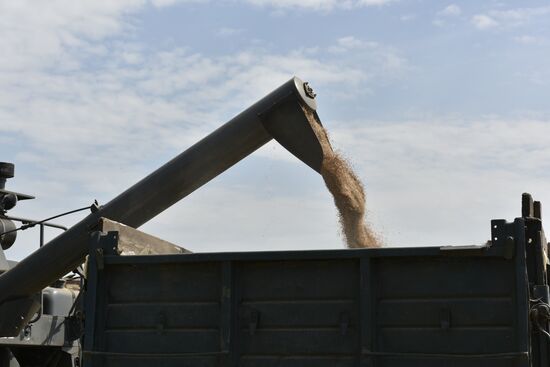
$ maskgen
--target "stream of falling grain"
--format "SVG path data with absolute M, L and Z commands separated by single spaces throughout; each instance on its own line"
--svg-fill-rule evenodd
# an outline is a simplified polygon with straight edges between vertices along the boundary
M 366 206 L 366 198 L 364 188 L 361 182 L 347 161 L 337 153 L 333 151 L 326 131 L 318 121 L 316 115 L 305 107 L 304 110 L 307 117 L 321 145 L 324 155 L 321 171 L 322 176 L 328 189 L 334 198 L 334 202 L 339 214 L 339 220 L 344 237 L 348 248 L 370 248 L 381 247 L 381 243 L 368 224 L 365 220 Z

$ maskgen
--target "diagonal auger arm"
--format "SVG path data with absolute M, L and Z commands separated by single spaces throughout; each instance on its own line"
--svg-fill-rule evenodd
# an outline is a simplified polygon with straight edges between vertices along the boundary
M 0 304 L 38 292 L 82 263 L 88 252 L 88 234 L 96 228 L 100 217 L 105 217 L 136 228 L 142 225 L 238 162 L 274 138 L 299 159 L 320 173 L 323 156 L 323 152 L 319 143 L 304 112 L 304 108 L 314 112 L 316 108 L 315 95 L 309 86 L 295 76 L 290 80 L 170 161 L 122 193 L 105 205 L 27 257 L 14 267 L 0 276 Z M 10 316 L 0 314 L 0 318 Z

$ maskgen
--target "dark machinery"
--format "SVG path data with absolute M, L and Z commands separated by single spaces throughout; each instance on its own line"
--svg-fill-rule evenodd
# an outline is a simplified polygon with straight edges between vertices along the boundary
M 105 205 L 91 205 L 89 215 L 16 265 L 7 261 L 0 249 L 0 366 L 18 367 L 39 366 L 59 367 L 90 366 L 276 366 L 280 367 L 339 366 L 502 366 L 547 367 L 549 362 L 548 256 L 539 205 L 528 195 L 523 196 L 522 217 L 509 224 L 502 220 L 491 221 L 491 240 L 482 246 L 248 253 L 194 254 L 134 230 L 274 138 L 290 152 L 319 173 L 324 154 L 304 111 L 316 112 L 315 95 L 307 84 L 295 77 Z M 7 211 L 29 196 L 5 190 L 4 180 L 14 175 L 14 165 L 0 163 L 0 241 L 4 250 L 13 245 L 17 220 L 25 226 L 59 226 L 48 222 L 9 217 Z M 87 256 L 87 279 L 76 292 L 63 285 L 66 274 L 77 270 Z M 163 255 L 150 255 L 149 246 L 155 244 Z M 124 241 L 133 243 L 130 251 L 122 251 Z
M 98 227 L 99 219 L 103 217 L 137 228 L 158 214 L 212 179 L 274 138 L 294 155 L 316 171 L 320 171 L 323 157 L 321 147 L 304 113 L 304 108 L 314 112 L 316 108 L 315 95 L 308 84 L 295 77 L 281 86 L 221 127 L 118 196 L 102 207 L 92 207 L 92 213 L 75 225 L 0 275 L 0 335 L 7 337 L 19 337 L 40 307 L 39 296 L 43 289 L 80 265 L 88 253 L 88 236 Z M 13 165 L 3 164 L 0 170 L 2 190 L 1 203 L 7 210 L 19 200 L 31 198 L 25 195 L 5 191 L 3 187 L 5 179 L 13 176 Z M 8 219 L 1 219 L 2 247 L 7 248 L 15 241 L 14 223 Z M 4 260 L 4 270 L 8 267 Z
M 9 302 L 36 292 L 78 266 L 87 254 L 87 236 L 102 216 L 137 228 L 274 138 L 293 154 L 317 171 L 321 169 L 322 157 L 322 150 L 304 114 L 303 107 L 315 110 L 316 104 L 307 84 L 297 78 L 293 78 L 221 127 L 81 221 L 22 261 L 14 268 L 0 276 L 0 300 L 4 306 Z M 41 277 L 29 276 L 36 273 L 36 269 L 41 269 Z
M 91 256 L 85 307 L 86 319 L 83 354 L 85 366 L 145 366 L 346 367 L 442 367 L 547 367 L 550 362 L 547 245 L 536 204 L 528 194 L 524 194 L 523 216 L 510 223 L 504 220 L 491 220 L 491 241 L 479 246 L 463 246 L 229 253 L 150 256 L 120 256 L 116 250 L 120 243 L 117 232 L 104 233 L 96 232 L 91 239 Z
M 6 233 L 0 237 L 0 244 L 3 250 L 7 250 L 12 246 L 16 239 L 17 233 L 15 230 L 16 226 L 14 222 L 4 216 L 7 211 L 15 207 L 20 200 L 24 200 L 33 199 L 34 197 L 27 195 L 6 190 L 5 188 L 6 180 L 10 178 L 14 177 L 15 168 L 13 164 L 4 162 L 0 162 L 0 233 Z

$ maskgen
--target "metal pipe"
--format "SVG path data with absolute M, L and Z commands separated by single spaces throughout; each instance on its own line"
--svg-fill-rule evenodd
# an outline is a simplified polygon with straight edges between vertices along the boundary
M 237 116 L 96 211 L 21 261 L 13 268 L 0 276 L 0 302 L 28 295 L 39 291 L 79 265 L 87 254 L 89 233 L 94 230 L 101 216 L 137 228 L 244 158 L 269 141 L 274 138 L 300 159 L 319 172 L 322 160 L 322 151 L 302 108 L 316 109 L 314 94 L 307 84 L 297 78 L 293 78 Z
M 26 224 L 37 223 L 41 221 L 27 218 L 16 217 L 12 216 L 4 215 L 5 218 L 14 221 L 20 222 L 24 224 Z M 39 224 L 49 227 L 61 229 L 61 230 L 66 231 L 68 228 L 62 225 L 49 222 L 42 222 Z

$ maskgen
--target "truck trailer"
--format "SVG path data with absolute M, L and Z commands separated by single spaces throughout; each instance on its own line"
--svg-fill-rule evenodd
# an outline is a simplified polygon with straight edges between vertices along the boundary
M 18 202 L 33 197 L 5 189 L 5 181 L 14 176 L 14 165 L 0 162 L 0 365 L 12 367 L 43 366 L 55 367 L 98 366 L 276 366 L 280 367 L 369 366 L 504 366 L 545 367 L 550 365 L 550 322 L 548 245 L 542 226 L 541 205 L 528 194 L 522 196 L 522 215 L 511 222 L 499 219 L 490 221 L 490 239 L 479 246 L 458 246 L 295 251 L 196 253 L 136 230 L 142 225 L 273 139 L 314 170 L 320 173 L 324 153 L 305 113 L 317 115 L 315 94 L 309 84 L 295 77 L 106 204 L 95 203 L 84 209 L 90 212 L 82 221 L 67 229 L 48 220 L 17 218 L 7 214 Z M 64 231 L 45 245 L 42 234 L 40 248 L 18 263 L 6 260 L 3 250 L 12 246 L 20 229 L 53 226 Z

